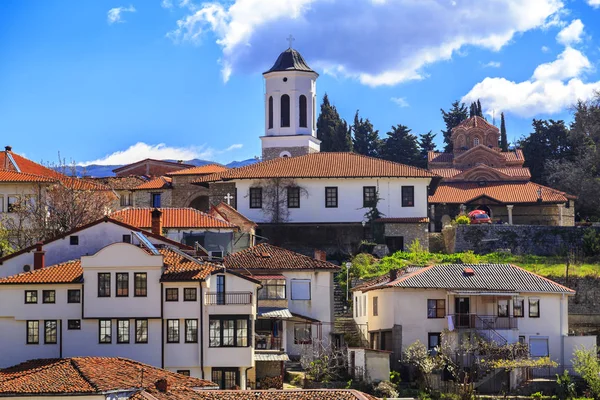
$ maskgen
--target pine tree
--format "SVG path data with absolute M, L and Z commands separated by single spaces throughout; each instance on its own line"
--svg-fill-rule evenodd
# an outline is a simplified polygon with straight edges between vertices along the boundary
M 444 152 L 453 152 L 453 144 L 451 139 L 452 129 L 457 126 L 463 121 L 467 119 L 468 115 L 468 110 L 464 103 L 460 103 L 457 99 L 457 101 L 453 102 L 451 108 L 447 112 L 442 109 L 440 110 L 442 114 L 444 121 L 446 125 L 446 130 L 443 130 L 442 133 L 444 137 L 444 144 L 445 142 Z
M 436 145 L 434 140 L 437 135 L 432 133 L 430 130 L 428 133 L 420 135 L 419 143 L 420 153 L 420 159 L 421 163 L 420 167 L 425 168 L 427 167 L 428 157 L 428 151 L 436 151 Z
M 352 127 L 353 135 L 353 152 L 367 156 L 376 157 L 379 155 L 380 146 L 379 131 L 373 129 L 373 126 L 368 119 L 364 120 L 361 117 L 359 120 L 359 114 L 357 109 Z
M 477 109 L 477 116 L 484 118 L 483 117 L 483 116 L 481 104 L 479 98 L 476 103 Z
M 501 133 L 500 146 L 503 152 L 504 151 L 508 151 L 508 145 L 507 134 L 505 124 L 505 120 L 503 112 L 501 114 L 501 130 L 500 128 Z
M 420 166 L 420 156 L 417 137 L 411 134 L 411 130 L 407 127 L 403 125 L 396 125 L 398 126 L 393 126 L 391 131 L 386 133 L 388 137 L 383 140 L 382 151 L 382 158 L 387 160 L 414 166 Z
M 473 101 L 470 105 L 469 112 L 469 118 L 471 118 L 475 116 L 476 114 L 476 105 Z
M 352 147 L 351 135 L 346 122 L 342 120 L 336 108 L 330 104 L 327 94 L 325 94 L 321 106 L 321 111 L 317 121 L 317 138 L 321 140 L 321 151 L 326 152 L 334 152 L 339 151 L 344 152 L 351 151 Z

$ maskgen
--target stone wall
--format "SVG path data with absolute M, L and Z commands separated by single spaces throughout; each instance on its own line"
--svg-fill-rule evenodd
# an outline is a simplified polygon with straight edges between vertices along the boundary
M 152 193 L 161 193 L 161 208 L 172 207 L 172 189 L 158 189 L 156 190 L 138 190 L 134 191 L 134 206 L 143 208 L 152 207 Z
M 418 223 L 414 224 L 400 223 L 385 223 L 384 228 L 384 236 L 389 237 L 403 237 L 404 249 L 406 252 L 414 240 L 419 240 L 420 244 L 427 250 L 429 246 L 428 223 Z
M 575 227 L 512 225 L 460 225 L 456 227 L 454 252 L 461 252 L 471 250 L 479 254 L 483 254 L 503 249 L 509 249 L 514 254 L 528 254 L 548 256 L 564 254 L 574 248 L 581 248 L 583 236 L 587 228 Z
M 291 157 L 300 156 L 316 152 L 318 151 L 308 147 L 281 147 L 267 148 L 263 148 L 262 153 L 262 160 L 265 161 L 277 158 L 279 158 L 281 153 L 285 151 L 290 153 Z
M 234 183 L 211 183 L 209 189 L 209 196 L 211 205 L 216 205 L 222 202 L 225 202 L 225 198 L 228 194 L 233 197 L 230 204 L 233 207 L 237 209 L 237 189 Z
M 174 175 L 172 183 L 173 188 L 172 191 L 172 203 L 171 207 L 192 207 L 199 203 L 197 199 L 202 196 L 206 197 L 206 209 L 202 209 L 201 211 L 207 211 L 208 209 L 209 189 L 198 185 L 191 184 L 192 181 L 198 179 L 199 175 Z

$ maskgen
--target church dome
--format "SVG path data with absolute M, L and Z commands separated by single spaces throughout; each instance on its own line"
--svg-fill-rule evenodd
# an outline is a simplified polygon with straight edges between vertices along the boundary
M 281 53 L 272 67 L 267 71 L 263 73 L 265 74 L 277 71 L 303 71 L 316 73 L 310 68 L 300 53 L 294 49 L 289 48 Z

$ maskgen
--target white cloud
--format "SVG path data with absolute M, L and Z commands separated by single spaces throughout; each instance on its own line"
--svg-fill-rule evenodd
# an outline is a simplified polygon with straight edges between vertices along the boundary
M 515 82 L 502 78 L 492 78 L 488 77 L 478 83 L 463 97 L 462 101 L 468 102 L 480 99 L 486 113 L 506 111 L 511 112 L 522 117 L 532 117 L 539 114 L 549 114 L 558 113 L 573 104 L 579 99 L 589 99 L 596 90 L 600 90 L 600 81 L 587 83 L 582 80 L 582 75 L 592 68 L 586 56 L 577 50 L 567 47 L 555 60 L 538 66 L 530 79 L 522 82 Z
M 600 0 L 587 0 L 587 3 L 591 6 L 595 8 L 596 8 L 600 7 Z
M 284 38 L 291 32 L 297 37 L 295 44 L 312 66 L 317 66 L 344 76 L 354 78 L 367 85 L 392 85 L 409 80 L 422 79 L 426 76 L 425 67 L 430 64 L 449 59 L 469 45 L 496 51 L 511 41 L 515 35 L 533 29 L 545 27 L 557 21 L 564 4 L 559 0 L 506 0 L 484 1 L 471 0 L 442 2 L 405 0 L 390 1 L 380 0 L 292 0 L 284 1 L 262 0 L 234 0 L 225 4 L 208 2 L 194 8 L 187 5 L 188 14 L 177 22 L 177 27 L 166 35 L 175 41 L 199 43 L 204 39 L 214 37 L 223 52 L 220 62 L 225 82 L 234 71 L 258 72 L 273 63 L 279 51 L 285 48 Z
M 556 38 L 558 42 L 566 46 L 578 43 L 582 40 L 581 37 L 583 33 L 584 26 L 581 20 L 578 19 L 573 21 L 559 32 Z
M 550 48 L 546 46 L 542 46 L 541 49 L 542 52 L 546 53 L 550 51 Z
M 165 8 L 169 9 L 173 7 L 173 3 L 172 0 L 162 0 L 161 5 L 164 9 Z
M 224 150 L 217 150 L 203 146 L 199 147 L 170 147 L 163 143 L 153 145 L 142 142 L 138 142 L 125 150 L 117 151 L 95 160 L 80 163 L 80 165 L 85 166 L 94 164 L 99 165 L 117 165 L 128 164 L 148 158 L 157 159 L 181 160 L 202 159 L 209 160 L 213 159 L 216 155 L 242 148 L 242 144 L 235 144 L 230 146 Z
M 125 12 L 136 12 L 136 9 L 131 5 L 128 7 L 119 7 L 110 9 L 107 14 L 107 20 L 109 25 L 115 23 L 120 23 L 125 22 L 122 18 L 121 14 Z
M 491 61 L 483 65 L 483 67 L 494 68 L 500 68 L 501 66 L 501 62 L 493 61 Z
M 392 97 L 390 100 L 400 107 L 402 108 L 407 107 L 409 107 L 409 104 L 405 98 L 401 97 Z

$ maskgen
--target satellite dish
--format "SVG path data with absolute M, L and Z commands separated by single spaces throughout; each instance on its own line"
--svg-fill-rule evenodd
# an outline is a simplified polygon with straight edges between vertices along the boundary
M 23 271 L 25 272 L 29 272 L 31 270 L 31 266 L 29 264 L 25 264 L 23 267 Z

